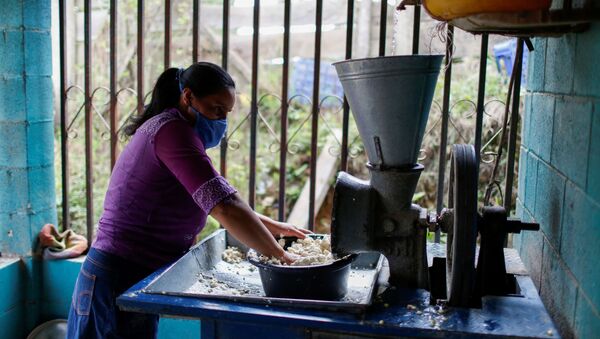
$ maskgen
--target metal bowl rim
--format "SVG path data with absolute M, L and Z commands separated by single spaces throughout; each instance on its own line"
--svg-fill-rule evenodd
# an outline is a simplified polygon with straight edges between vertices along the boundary
M 286 273 L 295 273 L 305 271 L 312 271 L 329 270 L 334 271 L 338 269 L 342 269 L 346 266 L 349 265 L 357 258 L 358 254 L 355 253 L 349 254 L 341 258 L 339 258 L 328 264 L 292 266 L 293 265 L 281 265 L 271 264 L 260 262 L 257 258 L 258 253 L 254 249 L 249 249 L 248 253 L 252 253 L 256 255 L 247 255 L 247 260 L 252 264 L 262 269 Z

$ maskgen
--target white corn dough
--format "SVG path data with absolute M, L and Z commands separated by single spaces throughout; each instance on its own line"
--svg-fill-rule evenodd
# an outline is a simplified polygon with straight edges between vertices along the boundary
M 241 262 L 245 259 L 244 255 L 237 247 L 229 246 L 228 247 L 223 253 L 222 256 L 223 261 L 224 261 L 231 264 L 236 264 Z
M 335 260 L 331 252 L 331 246 L 329 237 L 324 237 L 321 239 L 315 239 L 307 236 L 305 239 L 299 239 L 286 249 L 287 252 L 294 254 L 301 258 L 290 265 L 292 266 L 303 266 L 329 264 Z M 259 260 L 266 263 L 271 264 L 281 265 L 281 261 L 278 259 L 273 257 L 269 258 L 261 255 Z

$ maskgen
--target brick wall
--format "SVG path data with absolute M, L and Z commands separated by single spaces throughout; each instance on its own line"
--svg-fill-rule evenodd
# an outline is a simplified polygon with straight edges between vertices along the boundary
M 519 175 L 519 197 L 517 201 L 517 212 L 524 220 L 535 220 L 541 224 L 541 232 L 524 232 L 520 237 L 516 237 L 515 246 L 519 249 L 544 302 L 564 337 L 592 338 L 600 336 L 600 92 L 600 24 L 594 24 L 590 30 L 584 33 L 566 35 L 559 38 L 538 38 L 534 40 L 535 51 L 530 54 L 529 73 L 525 102 Z
M 0 251 L 4 255 L 8 254 L 27 255 L 31 253 L 39 229 L 47 222 L 56 222 L 56 216 L 53 157 L 54 153 L 51 68 L 50 1 L 16 0 L 2 1 L 0 15 Z

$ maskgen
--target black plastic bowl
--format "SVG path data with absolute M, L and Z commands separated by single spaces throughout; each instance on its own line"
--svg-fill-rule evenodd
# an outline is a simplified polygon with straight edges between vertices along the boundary
M 289 266 L 268 264 L 259 261 L 257 256 L 251 254 L 248 257 L 249 262 L 258 267 L 261 280 L 264 291 L 267 297 L 303 299 L 322 300 L 338 300 L 344 297 L 347 292 L 348 278 L 352 261 L 357 257 L 357 254 L 351 254 L 336 260 L 330 264 L 303 266 Z M 296 238 L 286 238 L 286 248 Z M 313 237 L 319 237 L 319 235 L 310 235 Z

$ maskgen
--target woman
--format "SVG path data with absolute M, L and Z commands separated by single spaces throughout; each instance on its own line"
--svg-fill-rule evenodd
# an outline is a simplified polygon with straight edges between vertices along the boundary
M 128 288 L 160 267 L 175 260 L 188 250 L 210 215 L 222 224 L 230 234 L 248 246 L 267 256 L 273 256 L 289 263 L 295 259 L 280 247 L 273 235 L 288 235 L 302 238 L 308 232 L 255 213 L 240 197 L 237 192 L 214 168 L 205 150 L 217 145 L 225 133 L 228 115 L 235 103 L 235 85 L 230 75 L 217 65 L 200 61 L 186 69 L 170 68 L 160 75 L 153 90 L 151 102 L 140 117 L 134 118 L 123 132 L 131 138 L 115 165 L 106 195 L 103 213 L 99 221 L 97 237 L 83 264 L 75 286 L 68 322 L 68 338 L 151 338 L 156 336 L 159 316 L 119 311 L 114 299 Z

